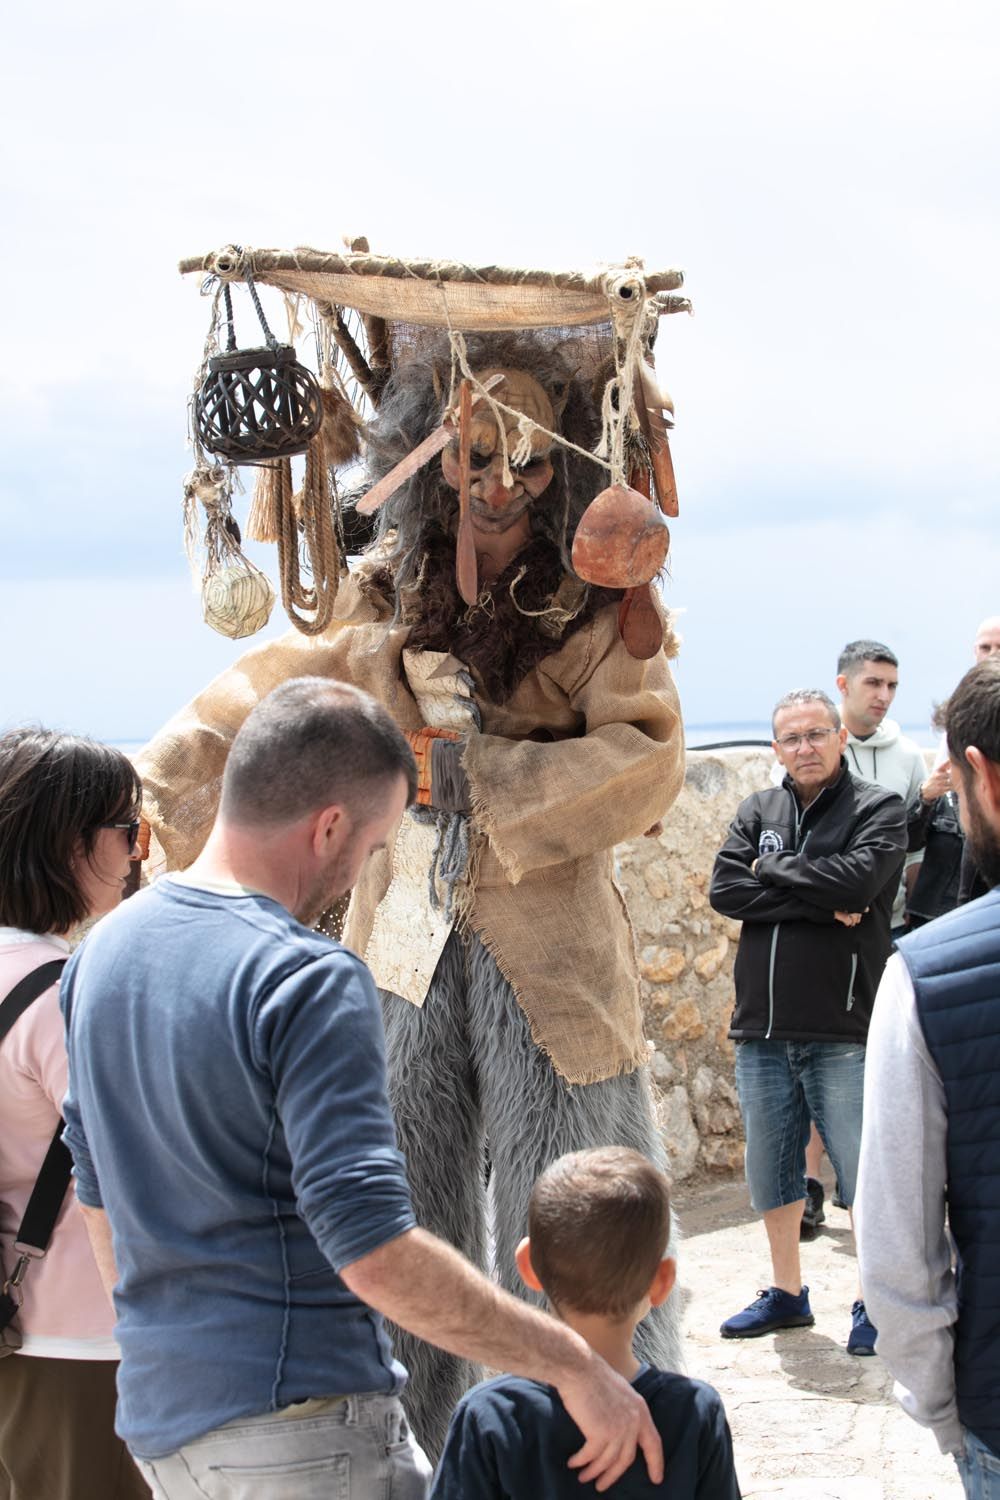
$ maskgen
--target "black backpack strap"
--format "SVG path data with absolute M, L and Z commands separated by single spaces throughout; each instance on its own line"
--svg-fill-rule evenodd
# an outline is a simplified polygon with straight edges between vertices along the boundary
M 22 1245 L 30 1246 L 36 1254 L 45 1253 L 70 1180 L 72 1164 L 71 1154 L 62 1141 L 63 1122 L 60 1118 L 27 1205 L 15 1239 L 15 1247 L 20 1253 Z M 22 979 L 0 1004 L 0 1041 L 28 1007 L 57 981 L 67 960 L 59 959 L 44 963 Z
M 28 1007 L 58 980 L 67 960 L 60 959 L 46 962 L 25 976 L 8 994 L 0 1005 L 0 1042 Z
M 71 1178 L 72 1156 L 62 1139 L 64 1121 L 60 1118 L 34 1186 L 16 1235 L 15 1248 L 20 1254 L 23 1247 L 29 1247 L 42 1254 L 47 1248 Z

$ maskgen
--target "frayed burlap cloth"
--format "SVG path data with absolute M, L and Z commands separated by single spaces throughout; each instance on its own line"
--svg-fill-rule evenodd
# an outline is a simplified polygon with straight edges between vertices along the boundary
M 528 674 L 505 705 L 493 705 L 477 692 L 484 725 L 470 738 L 464 758 L 481 843 L 468 919 L 511 983 L 537 1042 L 568 1082 L 590 1083 L 633 1068 L 646 1060 L 633 937 L 624 902 L 613 878 L 612 847 L 642 833 L 664 815 L 680 789 L 684 773 L 683 733 L 678 702 L 667 658 L 676 648 L 667 625 L 664 650 L 650 661 L 633 660 L 619 638 L 614 606 L 605 609 Z M 229 744 L 246 715 L 270 689 L 293 675 L 316 674 L 350 681 L 379 697 L 404 729 L 421 728 L 422 717 L 401 673 L 400 660 L 408 629 L 388 625 L 386 607 L 366 596 L 354 575 L 341 586 L 334 623 L 325 635 L 311 640 L 294 633 L 251 650 L 174 718 L 140 756 L 148 815 L 170 868 L 183 867 L 193 859 L 208 834 Z M 364 955 L 377 907 L 390 882 L 391 850 L 371 859 L 353 896 L 344 941 Z

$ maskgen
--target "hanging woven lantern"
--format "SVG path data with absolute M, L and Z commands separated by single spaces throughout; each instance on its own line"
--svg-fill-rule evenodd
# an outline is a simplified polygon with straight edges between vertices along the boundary
M 228 283 L 224 291 L 228 329 L 227 351 L 208 359 L 208 372 L 195 398 L 195 422 L 199 442 L 205 450 L 237 464 L 256 463 L 303 453 L 324 419 L 321 390 L 313 374 L 298 361 L 293 346 L 279 345 L 266 322 L 248 266 L 244 273 L 266 340 L 266 347 L 241 350 L 236 347 L 231 295 Z

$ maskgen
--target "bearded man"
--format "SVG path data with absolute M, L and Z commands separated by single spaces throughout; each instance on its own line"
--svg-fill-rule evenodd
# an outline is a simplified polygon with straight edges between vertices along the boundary
M 942 1451 L 954 1453 L 968 1497 L 990 1495 L 1000 1471 L 1000 1286 L 996 1272 L 1000 1250 L 1000 756 L 1000 660 L 979 661 L 964 677 L 946 707 L 947 747 L 960 818 L 971 852 L 989 888 L 987 894 L 938 918 L 900 941 L 884 972 L 869 1033 L 857 1222 L 859 1258 L 867 1299 L 879 1331 L 877 1349 L 896 1378 L 898 1397 L 910 1417 L 933 1430 Z
M 532 1184 L 551 1160 L 568 1151 L 605 1144 L 632 1146 L 660 1163 L 664 1156 L 651 1109 L 633 940 L 623 900 L 613 878 L 612 847 L 651 828 L 673 802 L 684 774 L 682 725 L 668 660 L 677 647 L 664 620 L 661 647 L 647 660 L 632 657 L 619 634 L 623 592 L 589 586 L 572 572 L 569 550 L 577 524 L 595 489 L 593 464 L 548 436 L 555 431 L 582 450 L 594 447 L 599 426 L 591 392 L 568 360 L 540 336 L 469 338 L 469 367 L 497 402 L 480 401 L 472 423 L 468 519 L 475 559 L 476 602 L 465 604 L 456 577 L 460 468 L 457 438 L 381 508 L 378 540 L 339 591 L 334 627 L 315 642 L 293 635 L 251 651 L 164 730 L 141 759 L 150 820 L 171 864 L 185 864 L 196 854 L 233 733 L 257 700 L 283 679 L 306 672 L 346 680 L 375 694 L 407 733 L 421 769 L 421 806 L 406 814 L 393 848 L 372 859 L 353 892 L 343 940 L 366 959 L 383 993 L 390 1094 L 418 1221 L 481 1263 L 486 1262 L 486 1163 L 488 1155 L 494 1265 L 504 1287 L 522 1291 L 514 1262 Z M 398 367 L 367 438 L 374 479 L 388 473 L 442 422 L 449 369 L 447 347 Z M 452 1408 L 477 1372 L 426 1344 L 399 1333 L 397 1351 L 410 1372 L 409 1411 L 424 1448 L 438 1451 Z M 675 1317 L 668 1302 L 640 1328 L 641 1350 L 653 1363 L 675 1369 L 679 1361 Z

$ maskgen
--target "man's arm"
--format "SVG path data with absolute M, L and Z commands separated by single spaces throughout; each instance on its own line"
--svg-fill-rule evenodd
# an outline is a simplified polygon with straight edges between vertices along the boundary
M 96 1263 L 109 1300 L 113 1301 L 113 1294 L 118 1278 L 117 1268 L 114 1256 L 110 1224 L 105 1210 L 79 1203 Z
M 947 1119 L 943 1086 L 926 1045 L 916 1012 L 911 977 L 900 954 L 888 960 L 876 999 L 866 1053 L 863 1132 L 855 1215 L 860 1274 L 867 1309 L 878 1330 L 877 1350 L 898 1382 L 896 1393 L 909 1416 L 932 1429 L 943 1451 L 962 1452 L 963 1438 L 956 1406 L 952 1327 L 957 1317 L 957 1299 L 945 1213 Z
M 678 696 L 664 652 L 644 662 L 631 658 L 618 634 L 616 609 L 604 609 L 539 666 L 539 680 L 564 717 L 567 704 L 577 722 L 575 732 L 554 740 L 471 734 L 461 761 L 469 782 L 474 822 L 485 832 L 509 880 L 516 884 L 526 873 L 613 848 L 616 844 L 642 834 L 666 813 L 684 783 L 685 765 L 683 729 Z
M 758 859 L 757 830 L 744 821 L 738 813 L 730 827 L 729 833 L 715 860 L 709 894 L 710 903 L 715 910 L 736 920 L 774 923 L 793 920 L 807 920 L 828 924 L 834 920 L 832 912 L 812 903 L 801 895 L 762 884 L 756 869 Z
M 637 1446 L 643 1451 L 652 1483 L 660 1484 L 663 1474 L 662 1446 L 645 1401 L 566 1325 L 505 1293 L 449 1246 L 423 1230 L 412 1229 L 339 1271 L 343 1281 L 359 1298 L 413 1334 L 449 1352 L 555 1386 L 567 1410 L 585 1437 L 585 1445 L 568 1462 L 579 1471 L 580 1482 L 593 1481 L 600 1492 L 606 1489 L 631 1465 Z
M 662 1474 L 662 1450 L 644 1402 L 570 1330 L 501 1291 L 447 1245 L 416 1227 L 385 1089 L 384 1039 L 379 1002 L 371 976 L 356 956 L 337 949 L 301 965 L 267 995 L 250 1019 L 259 1066 L 274 1080 L 278 1109 L 289 1148 L 298 1209 L 333 1267 L 354 1294 L 413 1333 L 449 1351 L 556 1384 L 587 1441 L 574 1462 L 605 1489 L 634 1459 L 637 1441 L 643 1449 L 652 1478 Z
M 904 859 L 907 841 L 905 811 L 902 800 L 896 794 L 888 794 L 856 827 L 846 848 L 838 854 L 810 857 L 808 845 L 799 852 L 786 850 L 764 855 L 757 861 L 756 872 L 762 883 L 790 894 L 805 897 L 828 909 L 857 912 L 866 910 L 889 883 L 897 881 Z

